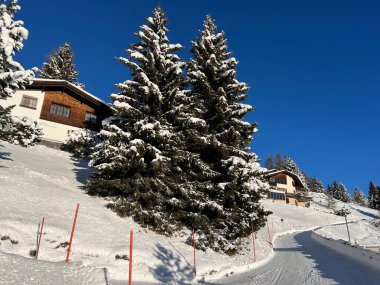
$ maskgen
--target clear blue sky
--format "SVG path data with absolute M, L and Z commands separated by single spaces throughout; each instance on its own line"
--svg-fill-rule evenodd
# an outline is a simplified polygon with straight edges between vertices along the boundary
M 249 101 L 256 109 L 247 119 L 258 122 L 260 131 L 256 135 L 252 144 L 255 152 L 264 160 L 269 154 L 282 153 L 293 157 L 308 174 L 318 176 L 326 185 L 334 180 L 343 181 L 351 192 L 356 185 L 367 193 L 369 181 L 380 182 L 380 1 L 356 0 L 285 1 L 281 0 L 256 1 L 198 0 L 188 1 L 160 0 L 169 18 L 170 40 L 184 45 L 188 49 L 180 54 L 185 59 L 189 59 L 190 40 L 195 38 L 206 14 L 211 14 L 226 33 L 230 48 L 239 61 L 238 78 L 251 86 Z M 116 91 L 113 85 L 129 78 L 129 71 L 113 58 L 124 54 L 124 50 L 137 39 L 133 35 L 159 1 L 135 1 L 115 0 L 111 1 L 81 0 L 54 1 L 48 0 L 19 0 L 23 10 L 16 16 L 24 20 L 30 36 L 18 58 L 26 67 L 41 66 L 44 56 L 67 41 L 72 44 L 76 57 L 77 67 L 81 74 L 79 79 L 86 84 L 88 91 L 108 101 L 109 94 Z

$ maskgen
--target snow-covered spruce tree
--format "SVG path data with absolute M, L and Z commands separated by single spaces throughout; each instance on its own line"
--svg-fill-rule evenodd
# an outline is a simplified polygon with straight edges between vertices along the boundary
M 182 48 L 180 44 L 170 44 L 167 35 L 167 19 L 161 7 L 155 7 L 152 17 L 147 18 L 147 24 L 141 26 L 141 31 L 135 35 L 140 39 L 127 50 L 128 58 L 117 58 L 131 70 L 131 79 L 117 85 L 120 92 L 111 96 L 116 114 L 103 122 L 103 129 L 100 133 L 102 141 L 96 146 L 92 155 L 90 165 L 96 168 L 97 172 L 91 177 L 85 188 L 90 195 L 110 196 L 115 198 L 109 206 L 121 216 L 132 216 L 137 222 L 158 232 L 169 235 L 184 226 L 193 229 L 192 224 L 197 222 L 208 225 L 199 212 L 202 207 L 217 216 L 220 209 L 204 199 L 204 191 L 211 191 L 210 179 L 216 175 L 196 154 L 187 150 L 189 143 L 185 131 L 189 133 L 194 129 L 203 129 L 202 121 L 187 115 L 188 97 L 184 91 L 186 82 L 183 72 L 184 62 L 174 53 Z
M 306 176 L 299 168 L 296 162 L 291 158 L 285 155 L 282 162 L 282 169 L 289 171 L 299 176 L 302 182 L 306 185 L 307 180 Z
M 0 6 L 0 99 L 5 99 L 9 97 L 18 89 L 22 89 L 26 85 L 30 84 L 32 79 L 34 78 L 34 72 L 31 70 L 25 70 L 21 65 L 21 64 L 13 60 L 13 56 L 23 48 L 23 40 L 28 38 L 28 31 L 23 26 L 23 21 L 15 21 L 14 16 L 17 11 L 21 9 L 18 4 L 18 0 L 14 0 L 10 1 L 6 0 L 1 0 L 2 4 Z
M 368 205 L 369 207 L 373 209 L 377 209 L 377 205 L 378 189 L 376 185 L 371 181 L 369 187 Z
M 213 182 L 219 188 L 204 189 L 207 196 L 206 202 L 214 206 L 208 210 L 209 214 L 206 221 L 209 225 L 204 228 L 194 222 L 193 226 L 199 231 L 198 235 L 206 234 L 207 241 L 212 248 L 231 253 L 235 252 L 241 242 L 241 238 L 249 234 L 251 223 L 257 228 L 263 225 L 269 212 L 265 211 L 259 203 L 260 196 L 266 189 L 267 185 L 259 179 L 263 169 L 259 166 L 256 154 L 250 152 L 249 144 L 252 140 L 257 125 L 242 121 L 246 114 L 253 109 L 251 105 L 241 103 L 247 99 L 248 86 L 244 83 L 237 81 L 236 74 L 237 61 L 228 50 L 225 37 L 223 32 L 219 32 L 212 18 L 208 15 L 199 36 L 192 44 L 191 50 L 193 57 L 188 64 L 187 73 L 191 87 L 191 95 L 195 109 L 208 131 L 206 136 L 195 139 L 194 149 L 200 156 L 218 175 L 213 178 Z
M 275 168 L 275 164 L 274 164 L 272 155 L 268 156 L 268 157 L 264 165 L 267 170 L 270 170 Z
M 363 192 L 357 187 L 356 187 L 354 191 L 353 202 L 354 202 L 359 205 L 366 206 L 367 204 L 367 198 Z
M 55 50 L 48 56 L 48 60 L 43 65 L 39 73 L 39 78 L 52 79 L 58 79 L 65 80 L 74 84 L 82 88 L 86 86 L 82 83 L 78 83 L 77 78 L 79 74 L 74 63 L 74 54 L 71 47 L 69 43 L 66 42 L 64 45 Z
M 315 177 L 312 177 L 307 179 L 307 183 L 308 187 L 311 192 L 321 193 L 325 192 L 325 190 L 322 182 Z
M 2 0 L 0 7 L 0 105 L 2 100 L 6 99 L 12 95 L 17 89 L 22 89 L 31 82 L 34 77 L 34 72 L 31 70 L 25 70 L 21 65 L 21 64 L 13 60 L 13 56 L 23 48 L 23 40 L 27 39 L 28 35 L 28 31 L 23 26 L 23 21 L 17 20 L 19 21 L 14 20 L 15 13 L 21 9 L 17 0 L 8 1 Z M 10 130 L 13 125 L 13 120 L 11 116 L 11 111 L 13 106 L 5 108 L 0 108 L 0 139 L 7 140 L 11 137 Z
M 348 193 L 346 188 L 343 183 L 339 183 L 336 181 L 335 180 L 332 184 L 327 186 L 327 192 L 326 194 L 331 196 L 338 200 L 342 201 L 343 202 L 350 202 L 350 197 Z
M 68 131 L 67 138 L 61 147 L 62 150 L 71 153 L 74 158 L 80 158 L 88 156 L 92 153 L 95 146 L 98 142 L 97 136 L 95 132 L 88 129 L 83 129 L 79 130 L 74 130 Z

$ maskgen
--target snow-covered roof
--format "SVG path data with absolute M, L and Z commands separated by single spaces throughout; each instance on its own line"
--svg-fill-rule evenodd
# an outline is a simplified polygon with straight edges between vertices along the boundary
M 30 85 L 35 87 L 52 86 L 61 86 L 69 89 L 79 95 L 85 98 L 94 103 L 106 105 L 109 108 L 108 104 L 94 95 L 79 87 L 72 83 L 65 80 L 55 79 L 34 78 L 32 84 Z
M 303 188 L 308 189 L 307 185 L 303 182 L 301 178 L 296 174 L 287 170 L 283 170 L 271 169 L 264 173 L 265 176 L 268 177 L 272 177 L 282 173 L 291 177 L 299 183 Z

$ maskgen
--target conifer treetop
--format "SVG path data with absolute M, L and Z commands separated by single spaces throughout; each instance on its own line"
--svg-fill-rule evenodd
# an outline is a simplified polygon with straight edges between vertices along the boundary
M 65 80 L 76 85 L 77 86 L 83 88 L 85 87 L 85 85 L 77 82 L 77 78 L 79 74 L 74 63 L 74 54 L 72 50 L 71 46 L 67 41 L 64 45 L 55 50 L 48 56 L 48 60 L 43 65 L 39 73 L 39 78 L 52 79 L 56 79 Z

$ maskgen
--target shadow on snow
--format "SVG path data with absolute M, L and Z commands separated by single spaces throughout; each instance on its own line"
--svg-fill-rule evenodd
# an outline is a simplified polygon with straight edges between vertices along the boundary
M 156 243 L 156 247 L 154 251 L 154 256 L 161 262 L 155 266 L 149 268 L 155 279 L 163 284 L 169 284 L 188 285 L 193 284 L 196 279 L 198 284 L 213 285 L 203 280 L 199 280 L 195 277 L 194 273 L 194 269 L 178 250 L 171 244 L 177 253 L 169 249 L 158 243 Z M 181 261 L 181 256 L 185 259 Z

